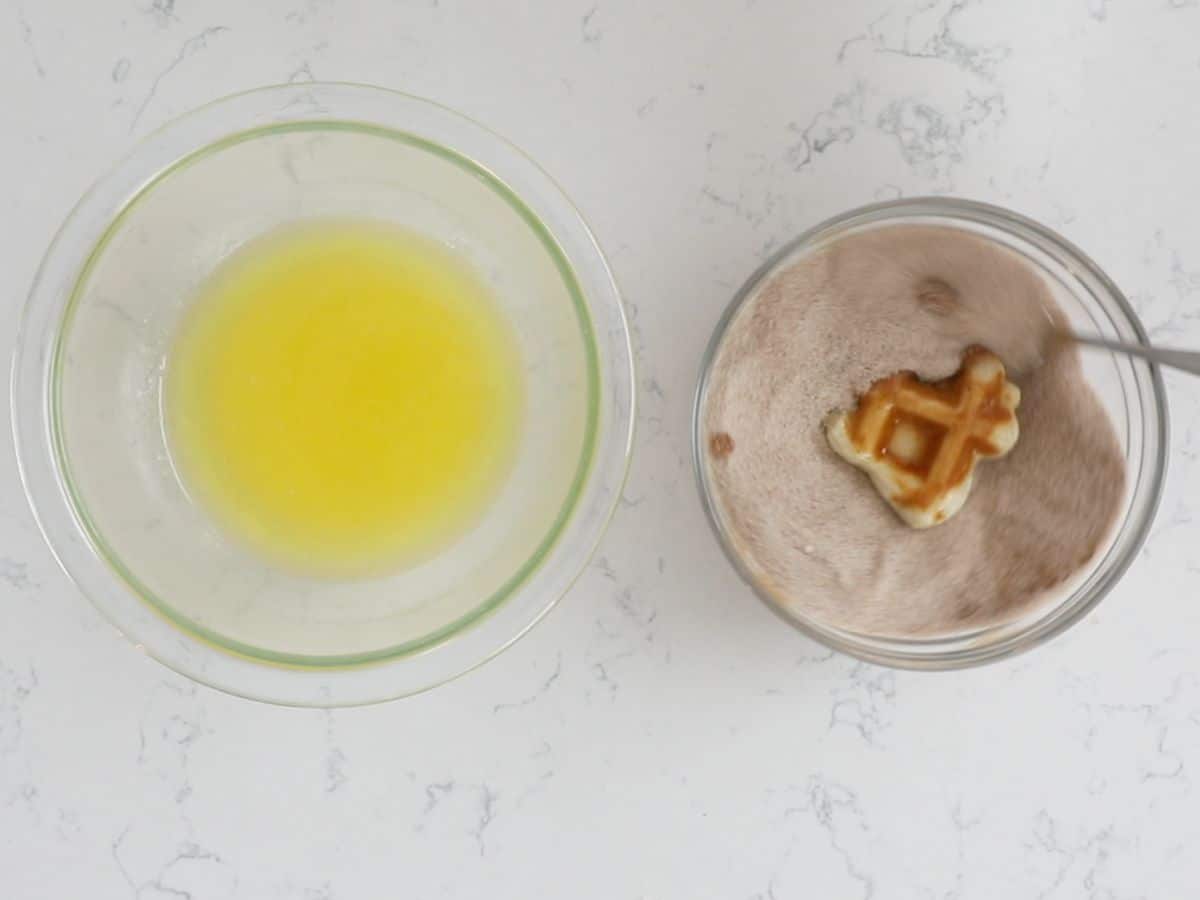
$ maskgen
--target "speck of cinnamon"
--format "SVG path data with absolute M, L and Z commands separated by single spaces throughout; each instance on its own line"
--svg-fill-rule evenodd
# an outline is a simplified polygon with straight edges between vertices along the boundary
M 735 445 L 733 438 L 727 432 L 718 432 L 711 435 L 709 443 L 710 452 L 714 459 L 723 459 L 729 456 L 733 452 Z

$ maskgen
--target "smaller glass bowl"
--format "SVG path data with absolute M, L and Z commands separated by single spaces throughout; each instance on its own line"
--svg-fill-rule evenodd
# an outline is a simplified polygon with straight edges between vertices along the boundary
M 146 652 L 183 674 L 238 695 L 292 705 L 351 706 L 423 691 L 474 667 L 510 645 L 548 611 L 582 571 L 619 500 L 631 450 L 634 398 L 632 353 L 620 296 L 599 247 L 575 208 L 549 177 L 519 150 L 482 127 L 438 105 L 387 90 L 348 84 L 302 84 L 262 89 L 226 98 L 183 116 L 149 137 L 78 202 L 47 252 L 25 308 L 14 361 L 12 408 L 15 443 L 26 492 L 48 542 L 65 570 L 110 621 Z M 525 422 L 511 473 L 480 521 L 433 558 L 387 576 L 341 580 L 312 578 L 281 570 L 232 539 L 190 497 L 175 471 L 162 413 L 162 379 L 173 338 L 197 288 L 232 252 L 275 228 L 311 219 L 358 217 L 396 224 L 435 239 L 470 261 L 513 326 L 525 370 Z
M 958 228 L 986 237 L 1021 255 L 1048 283 L 1072 325 L 1081 332 L 1145 344 L 1146 334 L 1128 300 L 1095 263 L 1062 237 L 1037 222 L 996 206 L 952 198 L 916 198 L 869 205 L 841 214 L 800 235 L 757 270 L 736 294 L 718 323 L 703 360 L 693 414 L 693 460 L 704 510 L 725 554 L 755 593 L 786 621 L 814 639 L 834 649 L 876 664 L 913 669 L 957 669 L 993 661 L 1030 649 L 1071 627 L 1108 594 L 1136 556 L 1147 534 L 1163 490 L 1168 446 L 1165 390 L 1157 367 L 1127 356 L 1089 349 L 1083 357 L 1085 374 L 1112 418 L 1128 466 L 1127 494 L 1108 546 L 1060 592 L 1014 621 L 949 635 L 924 638 L 883 637 L 832 627 L 776 602 L 754 579 L 726 525 L 709 480 L 708 442 L 702 439 L 706 393 L 712 368 L 731 322 L 760 285 L 779 269 L 847 234 L 886 225 L 917 224 Z

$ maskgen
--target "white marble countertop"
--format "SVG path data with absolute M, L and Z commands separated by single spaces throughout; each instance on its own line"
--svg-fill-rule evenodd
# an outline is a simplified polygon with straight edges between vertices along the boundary
M 391 897 L 598 898 L 1174 898 L 1195 895 L 1200 865 L 1196 787 L 1200 742 L 1200 382 L 1168 375 L 1173 434 L 1168 489 L 1150 541 L 1122 584 L 1082 625 L 1031 655 L 948 676 L 889 672 L 835 656 L 782 626 L 734 577 L 702 519 L 688 462 L 689 399 L 703 346 L 731 291 L 771 248 L 825 216 L 874 199 L 938 191 L 1001 203 L 1044 221 L 1087 249 L 1132 297 L 1154 338 L 1200 347 L 1200 167 L 1200 3 L 1195 0 L 736 0 L 489 3 L 485 0 L 119 0 L 0 0 L 2 339 L 10 344 L 23 296 L 51 234 L 82 190 L 141 134 L 194 105 L 251 86 L 306 78 L 371 82 L 431 97 L 464 111 L 525 146 L 568 190 L 595 228 L 627 293 L 640 360 L 641 424 L 627 499 L 587 576 L 545 622 L 507 654 L 453 684 L 408 701 L 331 713 L 273 708 L 199 688 L 132 650 L 75 591 L 44 548 L 21 493 L 6 429 L 0 466 L 0 897 L 303 900 Z

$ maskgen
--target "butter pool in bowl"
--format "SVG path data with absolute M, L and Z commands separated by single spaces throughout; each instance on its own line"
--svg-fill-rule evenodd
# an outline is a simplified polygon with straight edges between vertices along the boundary
M 554 183 L 520 151 L 473 122 L 434 104 L 374 87 L 315 84 L 270 88 L 230 97 L 182 117 L 145 140 L 79 202 L 47 253 L 25 309 L 14 368 L 13 424 L 26 492 L 53 552 L 86 595 L 134 643 L 175 670 L 231 693 L 284 704 L 347 706 L 423 691 L 477 665 L 511 644 L 553 606 L 585 565 L 618 500 L 629 458 L 633 411 L 632 358 L 620 298 L 603 256 L 581 217 Z

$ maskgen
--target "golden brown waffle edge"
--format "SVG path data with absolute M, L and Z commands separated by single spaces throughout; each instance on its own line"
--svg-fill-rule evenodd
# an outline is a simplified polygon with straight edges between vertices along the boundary
M 834 452 L 869 476 L 876 489 L 906 523 L 915 528 L 926 528 L 944 522 L 961 509 L 971 491 L 976 461 L 1008 454 L 1020 436 L 1016 414 L 1021 391 L 1008 380 L 1004 365 L 994 353 L 980 346 L 967 349 L 958 373 L 938 382 L 923 382 L 912 372 L 901 372 L 873 383 L 859 398 L 855 409 L 834 411 L 825 420 L 825 435 Z

